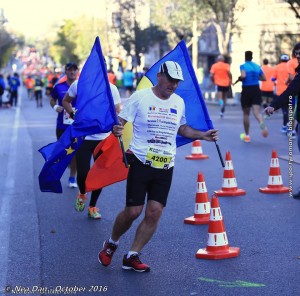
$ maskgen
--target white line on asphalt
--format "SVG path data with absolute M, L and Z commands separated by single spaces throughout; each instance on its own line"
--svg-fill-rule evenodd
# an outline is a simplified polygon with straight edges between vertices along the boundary
M 20 94 L 19 98 L 18 107 L 16 107 L 11 140 L 10 141 L 10 147 L 8 157 L 7 168 L 7 172 L 4 184 L 4 192 L 6 193 L 2 200 L 0 212 L 0 240 L 1 244 L 0 253 L 0 290 L 5 289 L 7 276 L 8 266 L 9 243 L 10 237 L 11 211 L 11 200 L 14 192 L 15 182 L 16 167 L 17 167 L 16 161 L 17 149 L 20 148 L 17 144 L 18 138 L 18 128 L 20 124 L 20 110 L 22 97 Z

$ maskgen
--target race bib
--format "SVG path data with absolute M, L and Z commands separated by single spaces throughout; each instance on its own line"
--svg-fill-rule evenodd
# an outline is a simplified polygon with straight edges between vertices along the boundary
M 66 110 L 62 111 L 64 112 L 63 115 L 63 124 L 70 125 L 75 121 L 71 118 L 70 117 L 68 113 L 67 114 Z M 71 108 L 73 109 L 73 112 L 75 112 L 75 108 Z
M 146 161 L 145 164 L 150 166 L 154 168 L 163 169 L 168 169 L 171 161 L 173 157 L 171 153 L 158 148 L 149 147 L 148 150 L 146 157 Z

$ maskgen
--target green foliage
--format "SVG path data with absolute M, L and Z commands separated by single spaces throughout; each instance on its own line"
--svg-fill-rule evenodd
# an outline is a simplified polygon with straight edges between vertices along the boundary
M 224 54 L 228 53 L 229 49 L 230 39 L 234 28 L 235 22 L 234 14 L 237 10 L 236 6 L 237 0 L 170 0 L 166 1 L 156 0 L 110 0 L 119 6 L 119 12 L 115 14 L 116 18 L 113 18 L 113 27 L 109 27 L 110 21 L 82 16 L 70 19 L 65 19 L 63 23 L 56 31 L 52 30 L 52 34 L 55 33 L 55 37 L 46 36 L 35 45 L 40 48 L 40 52 L 47 53 L 59 64 L 64 64 L 70 61 L 79 63 L 83 63 L 89 54 L 96 36 L 100 37 L 103 51 L 105 55 L 110 55 L 112 51 L 113 42 L 119 42 L 115 46 L 120 46 L 124 48 L 128 55 L 132 55 L 136 58 L 134 60 L 138 65 L 140 55 L 148 51 L 153 44 L 159 43 L 162 52 L 174 47 L 179 41 L 183 39 L 188 43 L 193 36 L 193 22 L 197 21 L 197 35 L 200 36 L 202 31 L 208 23 L 213 23 L 217 30 L 220 52 Z M 142 27 L 137 17 L 145 5 L 145 10 L 148 3 L 151 9 L 151 15 L 150 24 Z
M 160 26 L 150 24 L 148 27 L 142 29 L 136 19 L 136 13 L 137 5 L 141 6 L 145 4 L 145 0 L 118 0 L 117 2 L 120 7 L 120 18 L 121 22 L 119 27 L 117 28 L 119 32 L 120 38 L 120 43 L 126 51 L 128 55 L 134 55 L 136 60 L 136 64 L 140 66 L 140 54 L 147 52 L 152 45 L 157 42 L 161 43 L 163 45 L 166 41 L 167 32 L 159 27 Z
M 85 16 L 81 16 L 73 19 L 65 19 L 63 25 L 60 27 L 55 41 L 49 50 L 55 61 L 63 65 L 70 61 L 80 64 L 87 58 L 94 43 L 96 36 L 99 36 L 101 40 L 101 44 L 107 44 L 106 39 L 106 35 L 102 34 L 105 32 L 105 21 L 93 18 L 88 18 Z M 108 50 L 104 46 L 103 51 Z
M 241 12 L 242 7 L 237 7 L 237 0 L 169 0 L 167 3 L 160 0 L 151 0 L 154 14 L 153 15 L 153 19 L 154 23 L 165 29 L 168 33 L 168 40 L 172 48 L 183 38 L 188 43 L 191 39 L 193 35 L 193 21 L 197 21 L 197 26 L 198 36 L 201 35 L 201 31 L 204 30 L 206 25 L 212 22 L 216 28 L 218 36 L 219 50 L 222 54 L 229 55 L 229 46 L 232 34 L 236 24 L 235 13 Z
M 3 28 L 0 27 L 0 67 L 4 67 L 6 65 L 10 58 L 14 50 L 17 46 L 22 46 L 24 43 L 24 38 L 21 36 L 13 36 L 9 33 Z
M 60 57 L 60 62 L 61 64 L 65 64 L 69 61 L 74 61 L 72 62 L 78 63 L 79 61 L 79 57 L 75 54 L 76 40 L 76 32 L 76 25 L 75 21 L 69 19 L 64 21 L 64 23 L 61 27 L 58 33 L 57 38 L 57 39 L 54 44 L 55 45 L 59 47 Z
M 214 25 L 216 29 L 218 38 L 218 42 L 219 52 L 224 55 L 228 57 L 230 54 L 229 49 L 230 51 L 230 44 L 232 35 L 236 26 L 236 14 L 238 14 L 245 9 L 242 4 L 238 4 L 238 0 L 195 0 L 196 3 L 204 5 L 208 8 L 211 13 L 211 21 Z
M 193 21 L 196 20 L 198 24 L 198 29 L 202 27 L 205 20 L 211 17 L 211 14 L 208 10 L 206 5 L 200 0 L 198 4 L 196 0 L 170 0 L 166 2 L 159 0 L 151 0 L 151 5 L 153 9 L 152 20 L 153 18 L 153 23 L 166 30 L 167 34 L 168 41 L 171 47 L 174 47 L 179 41 L 183 39 L 187 42 L 191 40 L 192 34 Z

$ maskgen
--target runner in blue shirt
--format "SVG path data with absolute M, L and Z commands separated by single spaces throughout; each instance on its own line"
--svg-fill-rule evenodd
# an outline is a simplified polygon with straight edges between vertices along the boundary
M 265 75 L 258 64 L 252 62 L 252 57 L 253 53 L 250 51 L 245 51 L 245 63 L 240 66 L 240 70 L 241 74 L 238 80 L 242 81 L 241 106 L 242 106 L 243 114 L 244 133 L 241 134 L 240 137 L 244 142 L 251 142 L 249 133 L 250 127 L 250 111 L 252 107 L 253 114 L 258 122 L 262 131 L 263 138 L 268 136 L 268 131 L 264 123 L 262 115 L 260 110 L 262 101 L 260 88 L 259 87 L 259 80 L 263 81 L 267 80 L 266 79 Z
M 65 130 L 71 125 L 73 121 L 65 110 L 62 105 L 62 100 L 67 92 L 71 84 L 77 79 L 78 73 L 78 66 L 74 63 L 68 63 L 65 67 L 65 73 L 66 75 L 60 78 L 55 85 L 51 93 L 50 104 L 53 109 L 58 113 L 57 117 L 56 130 L 56 136 L 58 140 Z M 77 188 L 76 177 L 76 160 L 74 156 L 69 167 L 70 168 L 69 187 L 72 188 Z M 76 99 L 72 103 L 74 107 L 76 104 Z
M 10 105 L 16 107 L 18 102 L 18 88 L 19 88 L 21 84 L 20 82 L 18 73 L 14 73 L 13 77 L 10 77 L 9 81 L 10 93 Z
M 127 98 L 132 94 L 134 87 L 134 85 L 135 75 L 131 69 L 127 68 L 127 69 L 123 74 L 123 84 L 125 88 L 126 92 L 126 96 Z

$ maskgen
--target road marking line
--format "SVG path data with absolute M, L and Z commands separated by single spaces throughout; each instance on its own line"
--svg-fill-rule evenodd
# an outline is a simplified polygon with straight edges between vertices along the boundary
M 206 282 L 214 283 L 218 284 L 219 287 L 234 288 L 250 288 L 265 287 L 265 285 L 264 284 L 260 284 L 254 283 L 238 280 L 232 282 L 228 281 L 224 281 L 220 280 L 211 279 L 203 277 L 199 277 L 198 280 Z
M 17 144 L 18 138 L 18 128 L 20 124 L 20 109 L 22 97 L 21 95 L 19 98 L 19 105 L 15 111 L 15 115 L 12 132 L 12 136 L 10 142 L 10 147 L 8 157 L 8 163 L 6 177 L 4 183 L 4 191 L 6 196 L 2 195 L 2 199 L 0 213 L 0 239 L 1 243 L 0 254 L 0 285 L 1 289 L 6 285 L 8 266 L 8 258 L 9 248 L 11 216 L 11 197 L 14 191 L 15 183 L 15 177 L 17 164 L 16 163 L 16 159 L 17 151 L 20 147 L 19 148 Z

